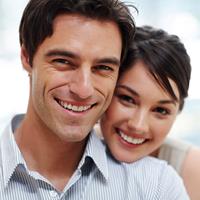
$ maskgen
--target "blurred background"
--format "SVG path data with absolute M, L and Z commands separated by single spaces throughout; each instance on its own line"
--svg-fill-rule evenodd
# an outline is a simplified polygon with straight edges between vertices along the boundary
M 188 141 L 200 146 L 200 77 L 199 57 L 200 51 L 200 1 L 194 0 L 133 0 L 128 2 L 133 2 L 139 11 L 139 13 L 133 12 L 137 26 L 144 25 L 150 25 L 162 28 L 172 34 L 177 34 L 181 39 L 185 45 L 191 58 L 192 70 L 192 75 L 188 98 L 183 111 L 178 118 L 170 133 L 171 137 L 177 137 L 185 139 Z M 20 52 L 18 34 L 18 27 L 23 10 L 28 1 L 26 0 L 17 0 L 14 4 L 12 0 L 0 0 L 0 11 L 1 15 L 0 22 L 0 91 L 1 95 L 0 102 L 0 132 L 6 124 L 9 116 L 18 113 L 22 113 L 26 111 L 28 96 L 29 86 L 27 73 L 22 68 L 20 61 Z

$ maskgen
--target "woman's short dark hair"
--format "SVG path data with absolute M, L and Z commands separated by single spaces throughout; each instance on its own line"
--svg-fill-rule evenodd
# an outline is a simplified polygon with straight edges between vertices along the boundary
M 133 18 L 129 9 L 127 5 L 119 0 L 30 0 L 25 9 L 22 17 L 19 30 L 20 36 L 20 44 L 23 44 L 29 56 L 29 61 L 31 64 L 34 55 L 39 45 L 43 42 L 45 38 L 53 34 L 53 21 L 57 15 L 62 14 L 77 14 L 94 19 L 106 21 L 114 21 L 118 26 L 121 32 L 122 40 L 122 50 L 121 61 L 124 58 L 126 53 L 128 44 L 129 44 L 133 37 L 135 32 L 135 24 Z M 137 10 L 133 5 L 132 7 Z
M 137 27 L 135 37 L 127 54 L 127 58 L 126 58 L 122 68 L 120 68 L 120 76 L 131 67 L 139 60 L 142 60 L 150 73 L 155 79 L 158 83 L 173 99 L 178 100 L 169 82 L 169 78 L 173 80 L 176 84 L 178 88 L 180 96 L 180 105 L 179 110 L 181 111 L 184 104 L 184 100 L 188 95 L 189 84 L 190 80 L 191 72 L 190 58 L 183 44 L 180 40 L 178 36 L 169 34 L 165 31 L 161 29 L 157 29 L 150 26 L 145 26 L 141 27 Z

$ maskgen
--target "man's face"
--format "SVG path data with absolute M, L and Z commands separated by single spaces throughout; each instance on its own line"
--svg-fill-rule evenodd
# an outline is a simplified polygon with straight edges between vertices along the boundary
M 55 18 L 53 26 L 54 33 L 51 37 L 47 37 L 38 48 L 33 58 L 33 63 L 31 67 L 28 63 L 28 58 L 22 49 L 22 61 L 25 69 L 29 71 L 31 79 L 31 90 L 30 94 L 28 114 L 32 116 L 40 125 L 60 138 L 64 141 L 72 142 L 81 141 L 86 137 L 93 126 L 108 106 L 112 97 L 118 74 L 122 45 L 122 41 L 119 29 L 116 24 L 110 21 L 100 21 L 94 20 L 77 15 L 61 15 Z

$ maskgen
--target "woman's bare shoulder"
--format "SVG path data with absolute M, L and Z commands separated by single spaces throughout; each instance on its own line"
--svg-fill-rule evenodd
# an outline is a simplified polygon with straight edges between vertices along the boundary
M 199 200 L 200 198 L 200 192 L 199 188 L 200 182 L 200 147 L 198 147 L 192 146 L 189 150 L 185 159 L 183 163 L 182 170 L 182 176 L 186 187 L 192 200 Z

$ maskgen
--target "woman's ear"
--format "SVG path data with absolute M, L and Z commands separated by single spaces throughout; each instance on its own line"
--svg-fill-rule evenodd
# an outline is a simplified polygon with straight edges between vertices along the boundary
M 30 74 L 32 73 L 32 68 L 30 62 L 29 56 L 26 49 L 25 48 L 23 44 L 21 47 L 21 61 L 24 69 Z

